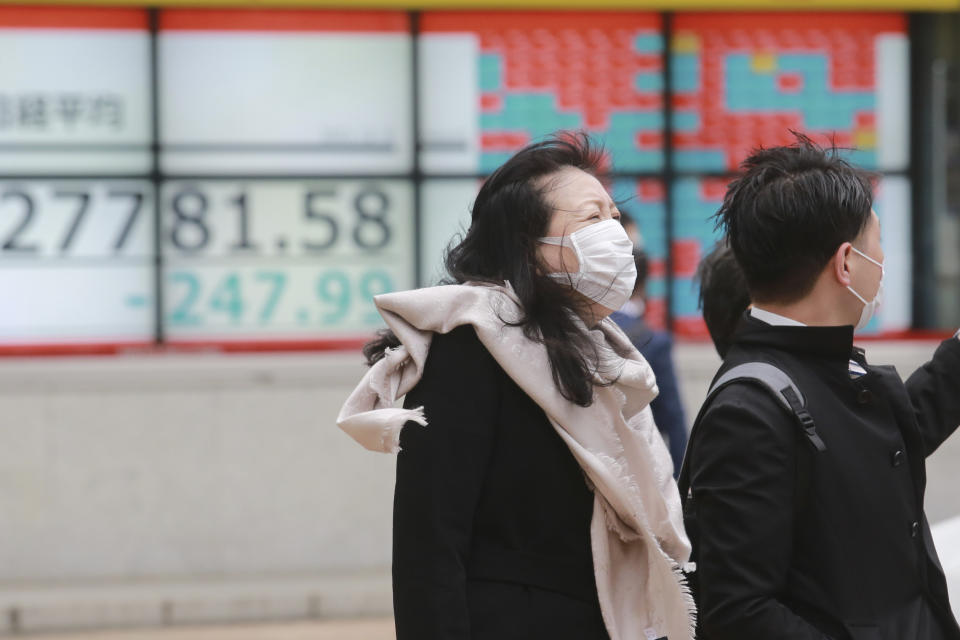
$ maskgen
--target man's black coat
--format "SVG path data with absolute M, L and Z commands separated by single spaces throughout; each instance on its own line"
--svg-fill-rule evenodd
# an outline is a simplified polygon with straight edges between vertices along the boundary
M 806 327 L 772 326 L 746 316 L 718 376 L 737 364 L 763 360 L 789 373 L 804 395 L 827 451 L 819 452 L 803 434 L 794 418 L 761 386 L 745 381 L 720 390 L 699 420 L 688 450 L 692 496 L 687 522 L 697 553 L 701 636 L 708 640 L 826 639 L 919 640 L 960 639 L 960 630 L 950 611 L 945 580 L 924 514 L 925 460 L 960 424 L 960 340 L 953 338 L 942 343 L 932 359 L 903 383 L 893 367 L 867 365 L 862 351 L 852 348 L 852 327 Z M 855 380 L 849 376 L 849 359 L 857 360 L 869 373 Z

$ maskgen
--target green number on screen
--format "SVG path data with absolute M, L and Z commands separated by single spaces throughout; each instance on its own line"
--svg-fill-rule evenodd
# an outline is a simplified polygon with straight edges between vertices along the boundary
M 360 297 L 372 310 L 368 311 L 364 317 L 364 321 L 368 324 L 380 324 L 381 317 L 373 304 L 373 297 L 380 294 L 389 292 L 393 290 L 392 280 L 387 272 L 378 270 L 367 272 L 361 277 L 359 285 Z
M 285 287 L 286 281 L 286 276 L 283 272 L 269 271 L 261 271 L 256 273 L 255 278 L 259 281 L 270 283 L 271 288 L 266 300 L 260 312 L 259 319 L 260 323 L 268 323 L 274 312 Z
M 209 305 L 211 309 L 228 314 L 232 322 L 238 322 L 241 318 L 244 308 L 241 291 L 239 274 L 233 273 L 227 275 L 220 284 L 214 291 L 210 299 Z
M 186 285 L 185 295 L 180 299 L 179 303 L 175 305 L 169 317 L 170 324 L 178 325 L 195 325 L 201 323 L 201 318 L 197 315 L 191 313 L 192 308 L 198 300 L 200 292 L 200 284 L 199 280 L 195 274 L 187 272 L 177 272 L 170 274 L 169 278 L 171 285 L 171 289 L 174 283 L 182 283 Z
M 316 290 L 319 300 L 332 309 L 322 316 L 322 323 L 334 323 L 345 317 L 349 311 L 351 295 L 350 284 L 345 272 L 332 270 L 324 273 L 318 278 Z

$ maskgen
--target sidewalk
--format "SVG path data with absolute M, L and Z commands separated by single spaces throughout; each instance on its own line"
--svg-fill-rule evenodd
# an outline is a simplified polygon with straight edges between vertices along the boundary
M 146 629 L 85 632 L 81 633 L 29 635 L 32 640 L 395 640 L 392 618 L 380 618 L 376 619 L 236 625 L 166 627 Z M 933 525 L 933 533 L 949 583 L 955 613 L 960 616 L 960 516 Z
M 133 630 L 95 631 L 81 633 L 29 635 L 30 640 L 395 640 L 392 619 L 308 622 L 188 627 L 173 627 Z

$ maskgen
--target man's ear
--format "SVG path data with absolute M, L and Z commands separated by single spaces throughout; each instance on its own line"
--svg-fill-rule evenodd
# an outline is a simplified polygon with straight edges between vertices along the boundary
M 848 262 L 852 248 L 852 244 L 848 242 L 844 242 L 837 249 L 830 262 L 835 279 L 844 287 L 850 286 L 852 281 L 848 267 Z

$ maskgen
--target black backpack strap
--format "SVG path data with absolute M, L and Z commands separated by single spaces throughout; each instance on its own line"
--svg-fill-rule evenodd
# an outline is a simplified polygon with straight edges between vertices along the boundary
M 826 446 L 817 432 L 815 422 L 807 410 L 804 396 L 789 375 L 774 365 L 763 362 L 750 362 L 732 367 L 715 381 L 708 393 L 705 406 L 720 389 L 735 381 L 746 380 L 758 382 L 765 386 L 784 407 L 795 416 L 809 441 L 820 452 L 826 451 Z

